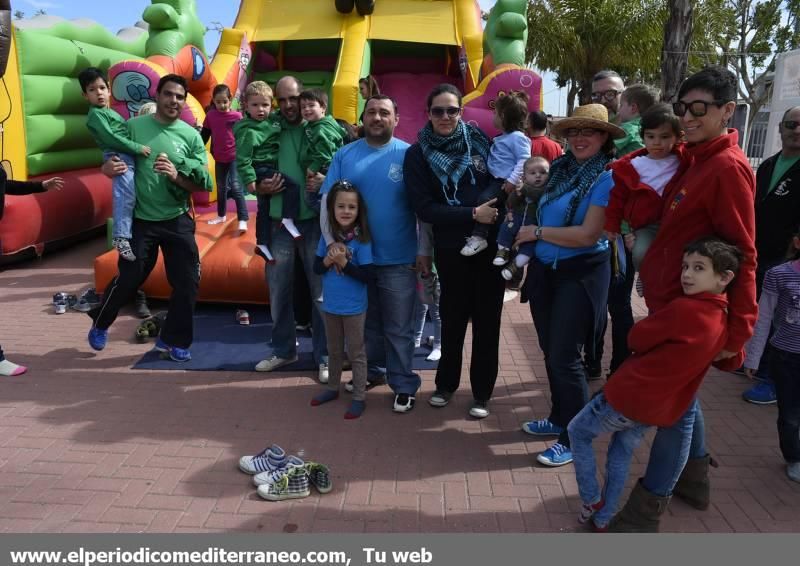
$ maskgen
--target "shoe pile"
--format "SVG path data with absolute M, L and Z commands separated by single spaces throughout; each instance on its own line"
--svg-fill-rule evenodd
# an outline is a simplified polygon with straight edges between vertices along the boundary
M 257 489 L 257 493 L 261 498 L 271 501 L 278 501 L 304 498 L 310 496 L 310 486 L 313 485 L 320 494 L 329 493 L 332 489 L 332 483 L 329 468 L 323 464 L 303 460 L 297 456 L 287 454 L 280 446 L 272 444 L 256 455 L 242 456 L 239 461 L 239 467 L 242 472 L 253 476 L 253 482 Z
M 154 339 L 158 337 L 166 319 L 166 312 L 160 312 L 144 320 L 139 324 L 136 330 L 135 337 L 139 343 L 144 343 L 151 339 Z
M 62 314 L 66 313 L 67 309 L 77 303 L 78 299 L 75 295 L 62 292 L 58 292 L 53 295 L 53 305 L 55 314 Z

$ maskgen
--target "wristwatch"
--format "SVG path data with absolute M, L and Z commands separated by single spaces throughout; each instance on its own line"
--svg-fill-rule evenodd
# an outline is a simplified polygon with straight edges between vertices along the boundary
M 542 228 L 541 226 L 537 226 L 534 233 L 536 240 L 542 239 L 541 238 L 542 232 Z

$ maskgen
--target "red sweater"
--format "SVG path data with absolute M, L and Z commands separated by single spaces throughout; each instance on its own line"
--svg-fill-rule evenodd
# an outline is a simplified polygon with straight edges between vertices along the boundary
M 609 232 L 620 233 L 622 221 L 625 220 L 633 230 L 659 222 L 662 213 L 663 203 L 662 197 L 650 186 L 642 182 L 638 173 L 631 162 L 633 158 L 648 154 L 645 148 L 630 153 L 611 163 L 608 167 L 612 172 L 614 184 L 606 211 L 605 230 Z M 674 152 L 680 160 L 678 169 L 673 177 L 677 178 L 685 172 L 690 162 L 688 155 L 683 144 L 677 144 Z
M 676 298 L 662 309 L 635 324 L 628 336 L 629 348 L 634 352 L 617 370 L 604 387 L 604 395 L 613 408 L 628 418 L 647 425 L 667 427 L 675 423 L 687 410 L 714 358 L 727 342 L 727 297 L 723 295 L 702 293 L 695 295 Z M 743 356 L 739 355 L 714 365 L 721 369 L 732 370 L 741 364 Z
M 745 256 L 736 277 L 727 290 L 730 304 L 728 320 L 728 339 L 723 349 L 733 352 L 740 352 L 751 335 L 757 316 L 757 304 L 755 298 L 755 233 L 754 200 L 755 180 L 753 172 L 744 154 L 737 144 L 738 136 L 736 130 L 729 130 L 727 134 L 702 144 L 686 146 L 692 163 L 681 177 L 675 176 L 664 192 L 663 209 L 660 228 L 640 267 L 640 276 L 643 282 L 646 302 L 651 313 L 657 312 L 671 301 L 684 295 L 680 282 L 683 249 L 689 243 L 703 237 L 716 236 L 738 247 Z

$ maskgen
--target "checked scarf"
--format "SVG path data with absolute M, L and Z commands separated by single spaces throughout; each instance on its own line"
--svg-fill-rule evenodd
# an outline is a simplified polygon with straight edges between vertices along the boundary
M 457 190 L 460 179 L 469 168 L 472 163 L 472 157 L 476 155 L 482 157 L 485 162 L 488 158 L 491 141 L 480 129 L 460 120 L 454 131 L 448 136 L 444 137 L 435 133 L 430 122 L 418 132 L 418 140 L 423 154 L 435 175 L 446 189 L 452 181 L 452 186 Z M 454 195 L 452 199 L 446 199 L 452 204 L 458 203 Z M 472 181 L 474 185 L 475 180 L 473 175 Z
M 607 155 L 601 151 L 588 160 L 581 164 L 577 162 L 572 152 L 568 152 L 551 163 L 550 174 L 544 193 L 539 204 L 539 211 L 548 204 L 558 199 L 568 192 L 573 192 L 566 210 L 564 227 L 572 225 L 577 208 L 599 176 L 605 170 L 606 166 L 613 158 Z

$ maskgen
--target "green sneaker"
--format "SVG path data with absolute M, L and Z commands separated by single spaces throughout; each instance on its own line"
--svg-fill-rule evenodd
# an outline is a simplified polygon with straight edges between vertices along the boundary
M 260 485 L 257 490 L 257 494 L 262 498 L 271 501 L 281 501 L 289 499 L 298 499 L 310 496 L 309 482 L 309 478 L 305 468 L 296 468 L 288 471 L 281 478 L 274 482 Z
M 330 472 L 328 467 L 323 464 L 312 462 L 306 462 L 305 467 L 310 483 L 322 494 L 329 493 L 332 489 L 332 482 L 330 478 Z

